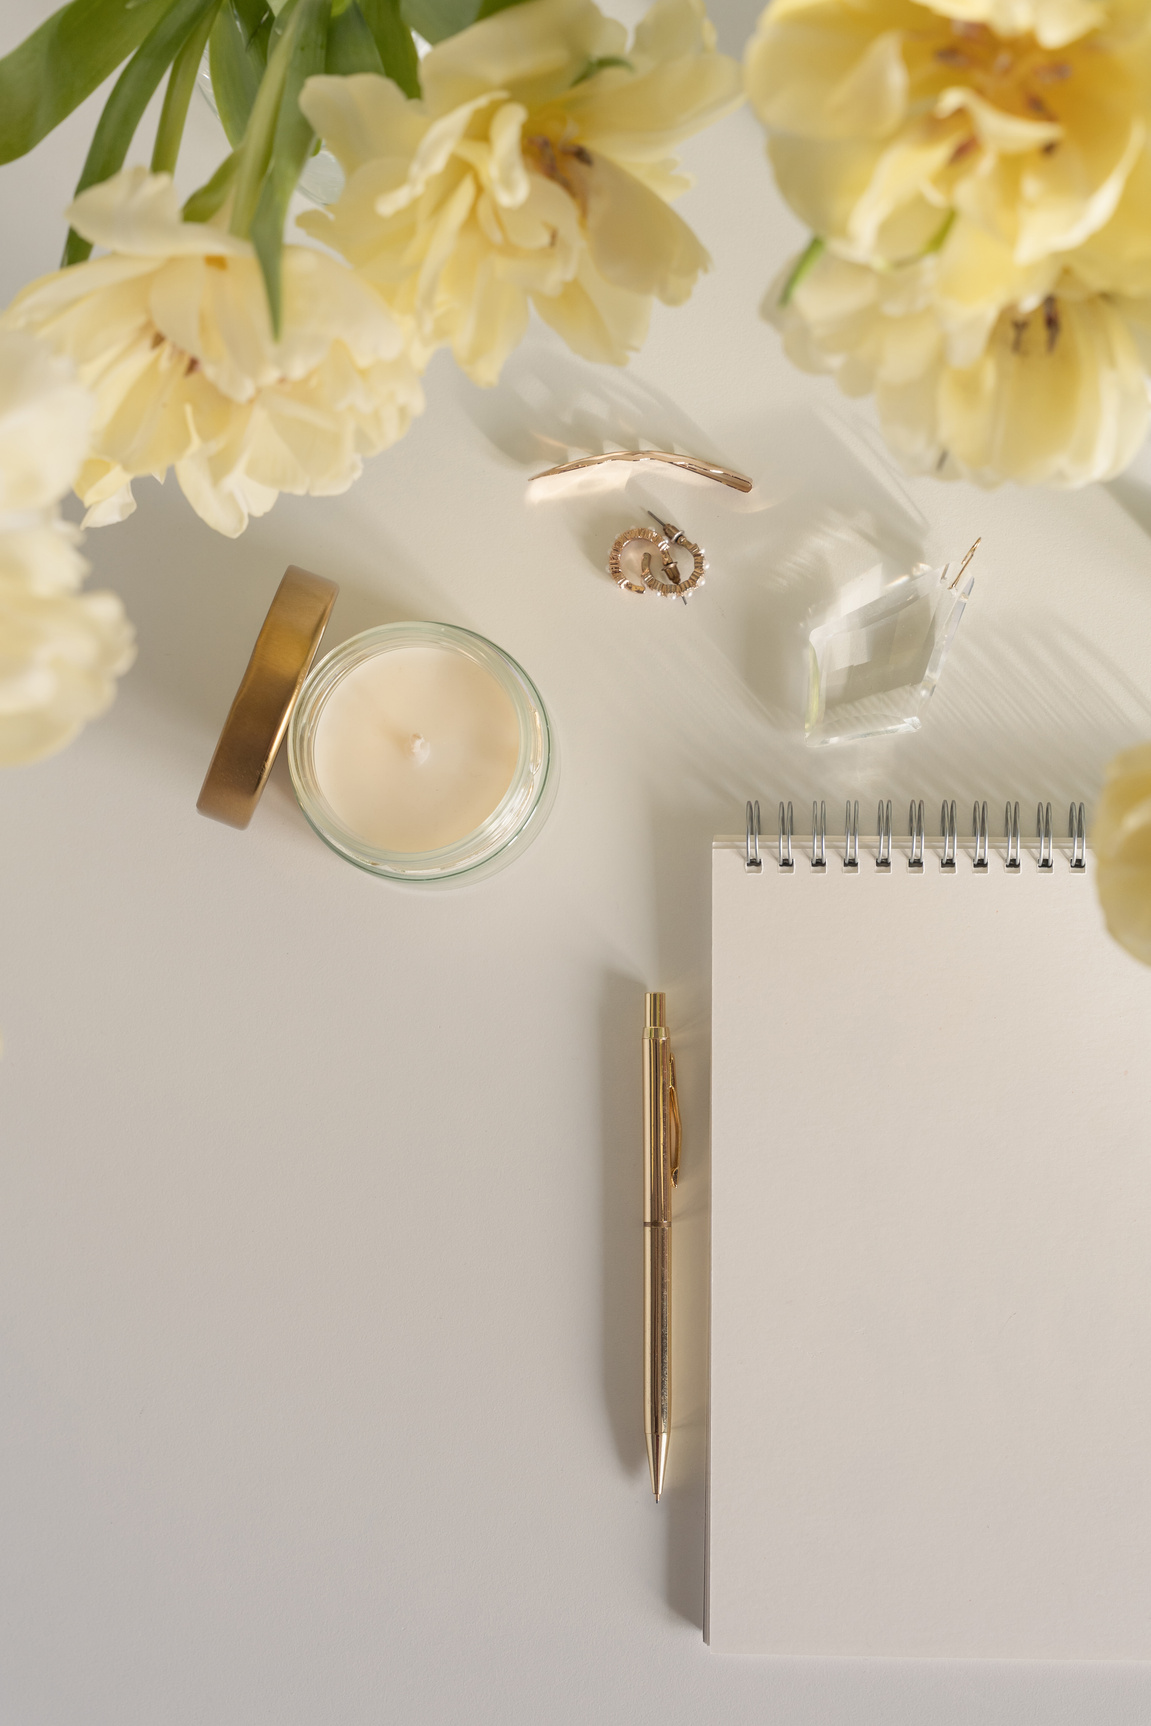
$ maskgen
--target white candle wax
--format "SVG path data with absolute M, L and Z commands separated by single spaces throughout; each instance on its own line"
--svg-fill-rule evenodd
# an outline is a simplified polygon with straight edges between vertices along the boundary
M 518 719 L 510 697 L 488 671 L 468 655 L 447 646 L 415 645 L 392 648 L 363 660 L 337 683 L 325 700 L 316 727 L 314 747 L 315 776 L 321 793 L 344 827 L 375 849 L 404 853 L 431 851 L 455 843 L 480 827 L 504 799 L 515 773 L 520 747 Z

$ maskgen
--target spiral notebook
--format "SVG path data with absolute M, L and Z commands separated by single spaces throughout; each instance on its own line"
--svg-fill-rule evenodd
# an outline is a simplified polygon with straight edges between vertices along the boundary
M 714 852 L 711 1334 L 706 1638 L 715 1649 L 782 1655 L 1138 1660 L 1151 1659 L 1151 977 L 1104 934 L 1084 842 L 995 836 L 959 838 L 945 809 L 946 835 L 926 840 L 914 807 L 909 837 L 845 840 L 776 837 L 716 842 Z

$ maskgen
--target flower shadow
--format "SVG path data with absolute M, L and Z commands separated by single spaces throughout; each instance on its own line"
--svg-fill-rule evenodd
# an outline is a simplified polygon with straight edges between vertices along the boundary
M 535 331 L 506 361 L 499 382 L 490 389 L 482 389 L 458 372 L 455 386 L 460 407 L 494 447 L 512 463 L 544 467 L 555 465 L 582 454 L 647 447 L 672 449 L 723 462 L 709 437 L 666 393 L 644 381 L 635 371 L 597 366 L 576 357 L 542 331 Z

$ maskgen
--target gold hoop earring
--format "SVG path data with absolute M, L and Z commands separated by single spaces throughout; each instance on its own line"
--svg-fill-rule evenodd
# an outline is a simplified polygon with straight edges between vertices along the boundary
M 648 588 L 662 597 L 679 597 L 686 601 L 689 594 L 705 583 L 705 573 L 708 567 L 707 560 L 700 546 L 689 540 L 679 528 L 662 520 L 648 511 L 666 535 L 666 547 L 661 556 L 666 579 L 661 581 L 645 562 L 644 579 Z M 692 555 L 693 567 L 690 576 L 682 577 L 672 549 L 675 546 L 681 546 Z
M 653 552 L 649 549 L 644 551 L 641 562 L 642 579 L 638 582 L 628 579 L 622 568 L 622 553 L 627 545 L 634 542 L 642 542 L 660 552 L 661 560 L 670 557 L 670 547 L 665 536 L 650 528 L 634 527 L 626 530 L 617 537 L 612 546 L 608 562 L 608 571 L 619 586 L 624 590 L 641 595 L 648 591 Z
M 661 532 L 645 527 L 629 528 L 619 535 L 612 545 L 607 570 L 622 589 L 639 594 L 650 591 L 662 597 L 680 597 L 686 605 L 688 594 L 704 583 L 707 561 L 700 547 L 687 539 L 681 530 L 647 511 Z M 654 549 L 644 551 L 641 562 L 642 581 L 638 583 L 628 579 L 622 569 L 622 552 L 628 544 L 637 541 L 645 542 Z M 693 571 L 687 578 L 681 575 L 672 547 L 678 544 L 693 555 Z M 662 578 L 653 567 L 653 551 L 658 551 L 663 573 Z

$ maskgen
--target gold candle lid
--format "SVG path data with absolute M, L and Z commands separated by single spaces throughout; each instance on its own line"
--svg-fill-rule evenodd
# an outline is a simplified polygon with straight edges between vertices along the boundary
M 269 608 L 218 741 L 196 805 L 205 816 L 242 829 L 248 825 L 266 783 L 305 678 L 313 662 L 338 590 L 336 583 L 292 565 L 286 571 Z

